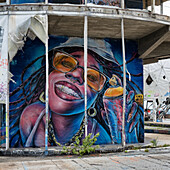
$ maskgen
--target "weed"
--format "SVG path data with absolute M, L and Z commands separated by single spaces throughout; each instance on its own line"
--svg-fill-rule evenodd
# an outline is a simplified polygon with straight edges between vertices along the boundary
M 134 147 L 131 149 L 136 150 L 137 150 L 141 149 L 141 146 L 137 146 L 139 147 Z
M 92 146 L 97 140 L 98 135 L 99 137 L 99 133 L 98 133 L 93 137 L 91 139 L 91 135 L 93 134 L 89 133 L 89 135 L 82 140 L 82 145 L 80 145 L 80 141 L 78 136 L 76 137 L 75 142 L 72 146 L 63 146 L 63 148 L 62 153 L 65 154 L 71 154 L 78 155 L 82 156 L 82 155 L 91 153 L 95 152 L 96 149 L 99 148 L 99 145 L 97 145 L 93 147 Z
M 145 149 L 145 152 L 149 152 L 149 150 L 147 149 Z
M 164 144 L 163 147 L 167 147 L 170 146 L 169 144 Z
M 154 139 L 151 141 L 151 142 L 153 146 L 153 147 L 157 147 L 158 142 L 158 138 Z

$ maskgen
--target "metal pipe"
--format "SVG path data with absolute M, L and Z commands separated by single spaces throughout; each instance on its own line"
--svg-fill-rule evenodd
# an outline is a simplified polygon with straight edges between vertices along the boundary
M 6 150 L 10 149 L 9 148 L 9 68 L 10 70 L 9 66 L 10 67 L 9 63 L 8 48 L 8 39 L 7 42 L 7 55 L 6 53 L 7 57 L 7 61 L 8 65 L 7 66 L 7 87 L 6 102 Z M 7 29 L 6 33 L 7 35 L 3 37 L 7 38 L 8 37 L 9 27 L 9 14 L 7 17 L 7 27 L 6 27 Z
M 11 0 L 6 0 L 6 4 L 9 5 L 11 4 Z
M 48 0 L 45 0 L 45 4 L 48 4 Z
M 161 1 L 160 10 L 160 14 L 164 15 L 163 14 L 163 0 L 159 0 Z
M 125 7 L 125 5 L 123 4 L 125 4 L 124 1 L 125 0 L 121 0 L 121 8 L 124 9 Z
M 84 18 L 84 74 L 85 80 L 84 85 L 85 89 L 84 87 L 85 93 L 84 99 L 85 109 L 85 138 L 87 135 L 87 51 L 88 41 L 87 43 L 88 39 L 88 35 L 86 34 L 88 34 L 87 30 L 88 24 L 88 19 L 86 15 Z
M 152 5 L 151 9 L 152 13 L 155 13 L 155 0 L 152 0 Z
M 170 81 L 169 84 L 169 95 L 168 95 L 170 98 Z
M 125 140 L 125 113 L 126 109 L 125 111 L 126 105 L 126 64 L 125 53 L 125 49 L 124 34 L 124 21 L 122 17 L 121 22 L 121 29 L 122 43 L 122 47 L 123 63 L 123 106 L 122 121 L 122 145 L 124 149 L 126 143 Z
M 7 69 L 7 87 L 6 102 L 6 150 L 10 149 L 9 148 L 9 83 L 8 80 L 9 82 L 8 77 L 9 77 L 8 74 L 9 74 L 8 71 L 10 69 Z M 9 68 L 9 64 L 8 62 L 8 66 Z
M 7 74 L 7 87 L 6 102 L 6 150 L 10 149 L 9 148 L 9 57 L 8 59 Z
M 49 72 L 49 68 L 48 53 L 48 16 L 46 13 L 46 23 L 45 27 L 46 31 L 46 36 L 45 34 L 46 38 L 46 44 L 45 42 L 46 51 L 46 98 L 45 96 L 46 100 L 45 99 L 46 106 L 45 106 L 46 108 L 46 117 L 45 132 L 45 155 L 48 155 L 48 113 L 49 109 L 48 100 L 48 96 L 49 82 L 48 78 Z

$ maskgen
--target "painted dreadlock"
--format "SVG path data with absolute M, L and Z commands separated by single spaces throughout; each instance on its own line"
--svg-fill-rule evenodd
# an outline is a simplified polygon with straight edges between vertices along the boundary
M 42 65 L 38 70 L 31 74 L 28 78 L 24 80 L 24 77 L 29 68 L 34 65 L 37 61 L 41 60 L 42 61 L 45 56 L 40 56 L 31 62 L 31 63 L 26 66 L 21 75 L 21 85 L 12 92 L 10 93 L 10 97 L 14 96 L 18 96 L 15 101 L 9 103 L 10 105 L 10 134 L 12 134 L 11 138 L 10 139 L 10 146 L 13 147 L 17 147 L 21 145 L 22 145 L 21 140 L 21 138 L 19 130 L 19 123 L 21 114 L 25 107 L 39 100 L 39 97 L 42 92 L 45 91 L 45 69 L 45 65 Z

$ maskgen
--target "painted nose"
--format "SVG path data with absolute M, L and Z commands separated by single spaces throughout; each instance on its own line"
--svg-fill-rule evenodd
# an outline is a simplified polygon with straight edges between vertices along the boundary
M 83 85 L 84 82 L 83 77 L 83 69 L 81 68 L 76 68 L 74 71 L 66 73 L 65 76 L 66 78 L 70 79 L 70 81 L 74 83 L 78 83 L 79 85 Z

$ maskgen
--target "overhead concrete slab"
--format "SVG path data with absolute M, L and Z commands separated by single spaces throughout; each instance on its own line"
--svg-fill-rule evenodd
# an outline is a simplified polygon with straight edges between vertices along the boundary
M 170 17 L 153 13 L 150 11 L 143 9 L 144 10 L 136 9 L 123 9 L 116 7 L 90 5 L 84 6 L 86 5 L 58 4 L 50 4 L 46 5 L 42 4 L 24 4 L 20 5 L 9 5 L 0 6 L 0 14 L 9 11 L 5 14 L 18 15 L 32 13 L 40 14 L 49 16 L 49 35 L 61 35 L 70 36 L 83 37 L 84 33 L 84 16 L 88 16 L 88 36 L 94 38 L 121 38 L 121 19 L 124 18 L 124 23 L 125 39 L 135 40 L 139 45 L 139 53 L 143 59 L 145 63 L 149 63 L 157 60 L 161 58 L 165 58 L 169 57 L 170 52 L 170 38 L 167 31 L 165 34 L 159 34 L 159 32 L 167 26 L 170 26 Z M 161 35 L 160 37 L 157 35 Z

